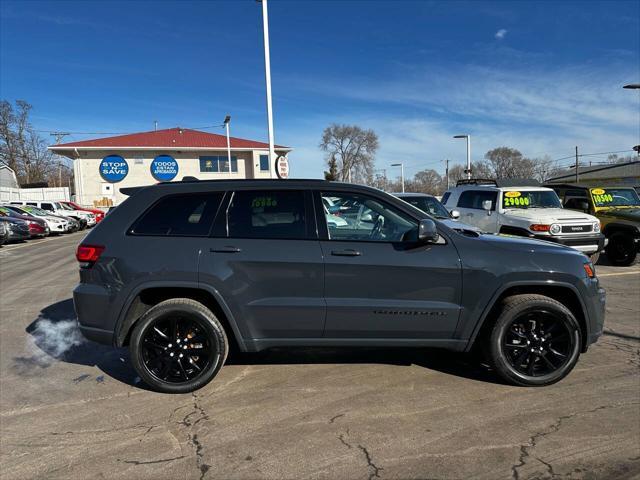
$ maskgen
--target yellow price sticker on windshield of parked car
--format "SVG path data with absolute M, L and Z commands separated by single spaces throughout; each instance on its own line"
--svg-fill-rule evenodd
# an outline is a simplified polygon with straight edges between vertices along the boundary
M 520 207 L 528 207 L 530 203 L 530 199 L 526 196 L 522 196 L 521 192 L 517 191 L 509 191 L 504 193 L 503 198 L 503 205 L 505 208 Z
M 591 191 L 594 203 L 599 206 L 605 205 L 605 204 L 613 202 L 613 195 L 607 192 L 603 189 L 598 188 L 596 189 L 592 189 Z

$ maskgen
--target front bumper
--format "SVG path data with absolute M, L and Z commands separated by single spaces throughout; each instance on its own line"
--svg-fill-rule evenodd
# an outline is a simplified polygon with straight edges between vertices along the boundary
M 596 342 L 603 333 L 605 317 L 606 293 L 604 289 L 600 287 L 599 282 L 596 278 L 585 280 L 588 294 L 584 298 L 587 311 L 587 319 L 589 323 L 588 333 L 585 344 L 582 351 L 586 351 L 589 345 Z
M 535 235 L 534 238 L 561 244 L 575 249 L 589 255 L 602 251 L 606 245 L 607 241 L 605 237 L 601 232 L 597 234 L 581 235 Z

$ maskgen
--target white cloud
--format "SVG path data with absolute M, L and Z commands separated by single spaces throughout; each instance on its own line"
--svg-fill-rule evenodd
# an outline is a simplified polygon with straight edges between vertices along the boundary
M 505 29 L 499 29 L 494 35 L 496 39 L 500 40 L 504 39 L 508 31 Z
M 554 159 L 570 155 L 577 144 L 583 152 L 598 152 L 624 150 L 638 143 L 640 121 L 638 97 L 621 88 L 621 79 L 633 76 L 628 66 L 621 64 L 589 65 L 546 67 L 528 65 L 519 69 L 463 65 L 441 68 L 425 67 L 419 72 L 398 71 L 395 78 L 380 81 L 315 78 L 312 84 L 300 78 L 290 79 L 295 83 L 291 88 L 312 91 L 332 108 L 329 101 L 339 106 L 337 113 L 306 118 L 303 124 L 282 125 L 281 133 L 285 134 L 294 149 L 292 156 L 292 167 L 296 162 L 295 176 L 321 176 L 323 155 L 317 148 L 322 128 L 332 122 L 353 123 L 376 130 L 380 138 L 380 148 L 377 158 L 378 168 L 388 168 L 388 164 L 404 160 L 410 175 L 422 168 L 434 168 L 442 172 L 441 159 L 448 158 L 455 163 L 463 161 L 465 153 L 463 142 L 451 139 L 454 134 L 469 133 L 472 137 L 472 157 L 477 161 L 490 149 L 500 146 L 519 148 L 526 156 L 538 157 L 548 154 Z

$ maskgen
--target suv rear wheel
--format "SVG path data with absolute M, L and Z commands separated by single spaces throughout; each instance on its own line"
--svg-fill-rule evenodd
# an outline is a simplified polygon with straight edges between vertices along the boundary
M 609 242 L 606 248 L 607 259 L 613 264 L 619 266 L 626 266 L 630 265 L 635 261 L 637 253 L 633 236 L 623 231 L 619 231 L 612 234 L 609 238 Z
M 510 296 L 504 301 L 502 310 L 492 329 L 489 339 L 489 357 L 498 374 L 505 380 L 512 384 L 524 386 L 542 386 L 552 384 L 564 378 L 574 367 L 578 359 L 580 351 L 580 328 L 577 321 L 571 311 L 558 301 L 542 295 L 532 294 Z
M 130 340 L 130 351 L 133 365 L 143 381 L 154 390 L 167 393 L 186 393 L 199 389 L 213 379 L 225 362 L 228 351 L 228 340 L 223 327 L 214 314 L 201 303 L 187 298 L 177 298 L 161 302 L 147 311 L 136 324 Z

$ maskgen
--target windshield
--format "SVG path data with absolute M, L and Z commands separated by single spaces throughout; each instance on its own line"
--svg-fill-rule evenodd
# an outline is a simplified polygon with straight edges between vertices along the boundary
M 640 199 L 634 189 L 628 188 L 609 188 L 605 189 L 599 188 L 595 188 L 590 190 L 594 203 L 596 207 L 636 207 L 640 206 Z
M 562 208 L 561 203 L 556 193 L 551 190 L 531 190 L 525 191 L 511 190 L 503 192 L 502 200 L 502 204 L 505 209 L 516 208 Z
M 400 196 L 399 198 L 428 214 L 439 219 L 449 218 L 448 212 L 446 209 L 436 198 L 428 196 Z
M 73 211 L 74 209 L 69 206 L 65 204 L 56 202 L 56 204 L 55 202 L 56 208 Z

